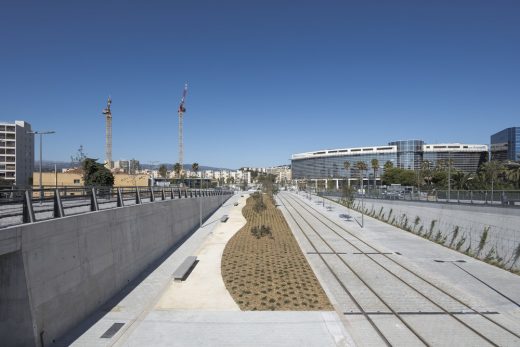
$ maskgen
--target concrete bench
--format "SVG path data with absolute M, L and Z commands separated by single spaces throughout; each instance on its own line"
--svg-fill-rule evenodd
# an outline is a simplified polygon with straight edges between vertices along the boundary
M 229 216 L 227 215 L 223 215 L 220 220 L 223 224 L 224 223 L 229 219 Z
M 175 271 L 173 274 L 174 280 L 184 280 L 191 271 L 192 267 L 193 268 L 197 261 L 197 257 L 195 256 L 188 256 L 183 262 Z

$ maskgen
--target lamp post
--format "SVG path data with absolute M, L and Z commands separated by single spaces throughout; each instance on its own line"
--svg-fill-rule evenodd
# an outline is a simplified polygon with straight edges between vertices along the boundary
M 43 135 L 52 134 L 56 133 L 54 132 L 56 131 L 31 131 L 27 133 L 30 134 L 40 135 L 39 157 L 39 181 L 40 195 L 41 203 L 43 200 L 43 195 L 42 174 L 42 151 Z

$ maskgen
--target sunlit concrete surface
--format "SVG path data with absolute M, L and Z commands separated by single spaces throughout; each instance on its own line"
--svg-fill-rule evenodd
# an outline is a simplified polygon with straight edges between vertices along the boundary
M 335 203 L 318 198 L 282 192 L 277 196 L 283 212 L 301 247 L 337 311 L 341 314 L 345 326 L 357 345 L 377 346 L 388 344 L 402 346 L 432 345 L 447 346 L 482 346 L 487 345 L 520 346 L 520 277 L 516 275 L 369 217 L 364 216 L 364 228 L 360 227 L 361 215 Z
M 287 312 L 245 312 L 240 310 L 227 291 L 221 276 L 220 263 L 225 244 L 246 222 L 241 212 L 248 194 L 237 194 L 229 200 L 196 232 L 156 269 L 138 285 L 119 299 L 107 305 L 106 310 L 87 322 L 59 344 L 78 346 L 300 346 L 354 346 L 353 342 L 337 312 Z M 199 261 L 185 281 L 177 282 L 170 276 L 188 255 L 196 255 Z M 123 323 L 120 329 L 110 338 L 101 338 L 114 323 Z M 220 218 L 226 214 L 230 217 L 226 223 L 221 223 Z

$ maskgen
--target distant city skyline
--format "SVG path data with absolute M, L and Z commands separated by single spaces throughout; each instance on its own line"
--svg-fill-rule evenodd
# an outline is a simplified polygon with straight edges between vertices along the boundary
M 273 2 L 250 3 L 225 1 L 127 3 L 123 2 L 46 3 L 36 2 L 3 4 L 0 14 L 0 42 L 3 54 L 0 69 L 0 121 L 23 120 L 29 122 L 34 130 L 53 130 L 57 133 L 44 139 L 44 160 L 69 161 L 81 144 L 88 156 L 104 160 L 105 127 L 102 112 L 108 96 L 112 96 L 113 130 L 113 160 L 136 158 L 144 165 L 155 161 L 173 163 L 177 161 L 177 110 L 184 82 L 189 81 L 184 128 L 185 163 L 197 162 L 202 165 L 235 169 L 242 167 L 265 167 L 289 164 L 292 154 L 322 149 L 368 146 L 389 140 L 420 138 L 429 143 L 453 143 L 489 144 L 491 135 L 506 128 L 520 125 L 520 46 L 520 3 L 513 1 L 468 1 L 424 3 L 413 1 L 375 2 Z

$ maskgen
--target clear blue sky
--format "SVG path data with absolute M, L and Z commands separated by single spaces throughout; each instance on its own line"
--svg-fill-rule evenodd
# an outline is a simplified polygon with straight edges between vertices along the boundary
M 185 162 L 232 168 L 286 164 L 293 153 L 329 148 L 382 144 L 397 139 L 419 138 L 429 142 L 488 143 L 491 134 L 506 127 L 520 126 L 520 1 L 514 1 L 274 1 L 22 1 L 3 0 L 0 7 L 0 120 L 26 119 L 37 130 L 56 130 L 56 134 L 47 137 L 44 144 L 44 160 L 68 160 L 82 144 L 90 157 L 104 158 L 104 120 L 101 113 L 109 93 L 113 99 L 113 159 L 177 162 L 177 109 L 184 81 L 190 82 L 185 119 Z

